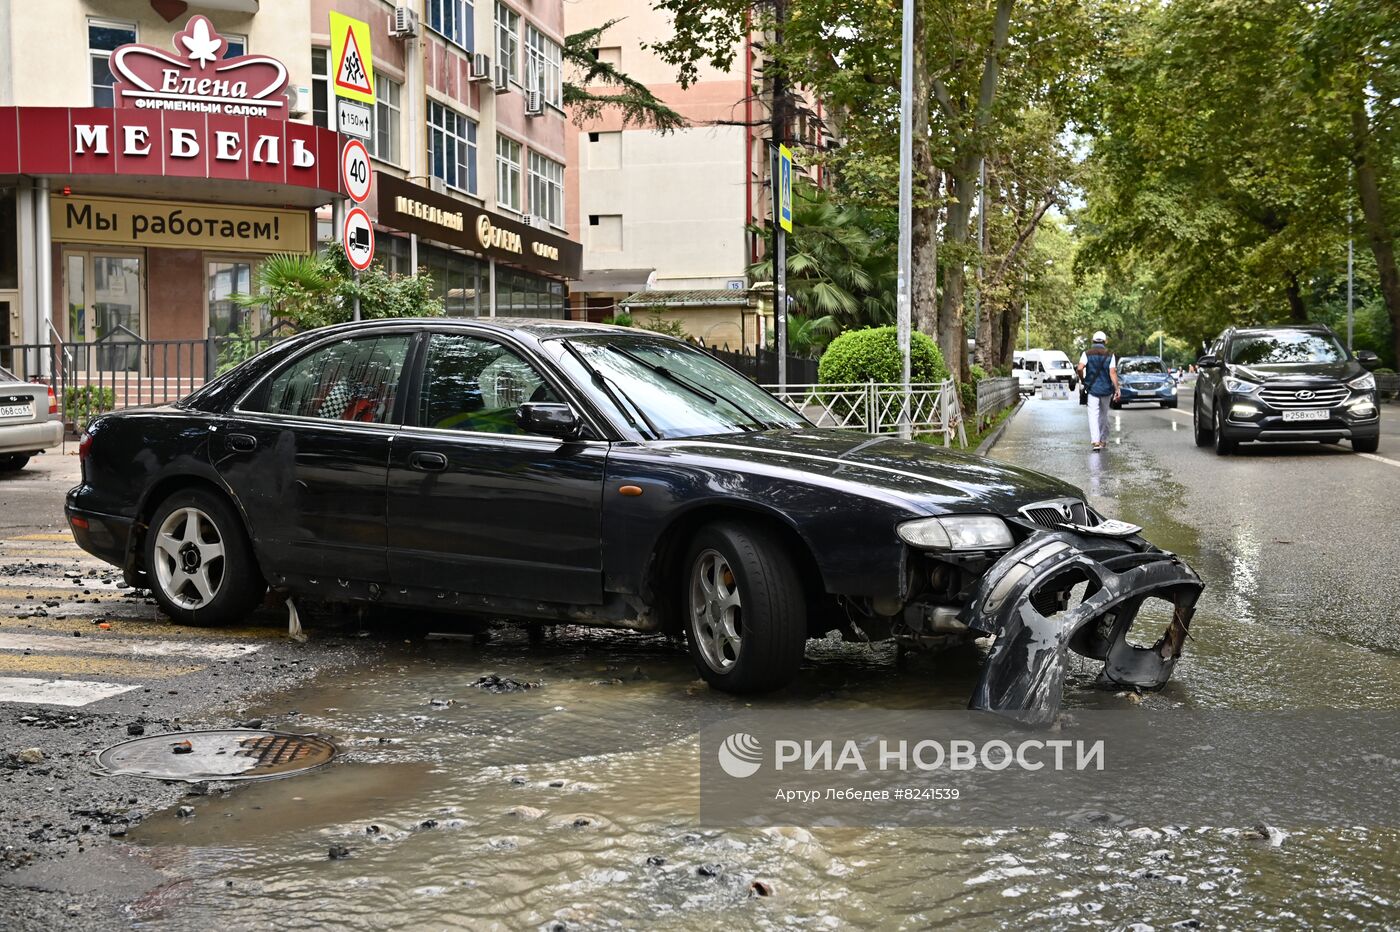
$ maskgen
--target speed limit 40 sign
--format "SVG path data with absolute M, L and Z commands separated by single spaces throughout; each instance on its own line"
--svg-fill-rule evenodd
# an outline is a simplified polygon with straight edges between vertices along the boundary
M 369 154 L 364 144 L 358 140 L 352 139 L 345 144 L 342 152 L 341 165 L 342 183 L 347 194 L 354 203 L 362 203 L 368 198 L 371 189 L 373 173 L 371 168 Z

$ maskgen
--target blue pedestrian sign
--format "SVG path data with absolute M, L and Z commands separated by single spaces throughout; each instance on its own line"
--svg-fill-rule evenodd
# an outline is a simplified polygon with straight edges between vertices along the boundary
M 777 197 L 777 218 L 780 225 L 785 232 L 791 233 L 793 229 L 792 216 L 792 171 L 793 161 L 792 152 L 784 145 L 779 145 Z

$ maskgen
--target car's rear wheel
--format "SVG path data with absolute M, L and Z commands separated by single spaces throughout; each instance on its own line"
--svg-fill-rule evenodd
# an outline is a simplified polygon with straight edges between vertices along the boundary
M 790 683 L 799 671 L 806 639 L 805 595 L 795 565 L 782 543 L 757 527 L 735 522 L 723 522 L 705 526 L 694 538 L 684 564 L 684 606 L 689 649 L 700 675 L 714 688 L 731 693 L 754 693 L 778 689 Z
M 1354 438 L 1352 441 L 1352 447 L 1354 452 L 1363 453 L 1377 453 L 1379 444 L 1379 436 L 1367 438 Z
M 1205 425 L 1199 399 L 1193 405 L 1193 429 L 1195 444 L 1199 447 L 1206 447 L 1212 445 L 1214 438 L 1214 433 L 1210 426 Z
M 241 521 L 228 503 L 213 493 L 193 488 L 175 493 L 160 504 L 152 518 L 145 540 L 146 563 L 154 595 L 164 612 L 180 623 L 199 625 L 225 624 L 245 617 L 259 604 L 267 587 L 256 566 Z
M 1215 422 L 1214 435 L 1215 453 L 1220 456 L 1226 456 L 1235 452 L 1236 441 L 1227 437 L 1224 424 L 1223 406 L 1217 404 L 1214 418 Z
M 29 461 L 31 457 L 26 454 L 16 454 L 12 455 L 0 456 L 0 471 L 8 472 L 21 470 Z

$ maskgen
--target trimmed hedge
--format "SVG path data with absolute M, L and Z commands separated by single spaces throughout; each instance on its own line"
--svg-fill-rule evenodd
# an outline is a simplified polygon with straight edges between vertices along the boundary
M 897 383 L 901 380 L 902 361 L 897 342 L 897 328 L 890 326 L 847 331 L 837 336 L 828 346 L 819 363 L 818 375 L 822 384 L 841 384 L 870 382 Z M 916 383 L 940 382 L 949 376 L 939 349 L 933 340 L 925 334 L 915 331 L 911 335 L 911 382 Z

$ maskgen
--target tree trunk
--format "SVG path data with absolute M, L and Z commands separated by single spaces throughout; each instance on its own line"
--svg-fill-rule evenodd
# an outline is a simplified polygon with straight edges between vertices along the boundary
M 1295 323 L 1304 324 L 1308 322 L 1307 310 L 1301 294 L 1301 287 L 1296 273 L 1291 273 L 1286 289 L 1286 293 L 1290 309 L 1290 320 Z
M 964 320 L 964 296 L 966 269 L 963 257 L 969 240 L 972 200 L 975 195 L 975 180 L 977 173 L 977 157 L 964 154 L 958 158 L 950 178 L 950 199 L 945 220 L 944 241 L 953 248 L 943 271 L 944 279 L 938 318 L 938 343 L 951 374 L 961 381 L 967 381 L 969 377 L 966 355 L 966 336 Z
M 914 98 L 913 121 L 913 156 L 914 200 L 911 221 L 911 329 L 933 337 L 937 331 L 937 259 L 938 175 L 933 163 L 929 127 L 930 84 L 924 42 L 916 40 L 923 35 L 925 24 L 922 0 L 914 0 L 914 33 L 915 37 L 913 63 Z
M 1376 169 L 1369 143 L 1369 122 L 1364 107 L 1359 102 L 1352 112 L 1355 178 L 1367 234 L 1377 266 L 1381 291 L 1392 327 L 1392 349 L 1396 359 L 1400 361 L 1400 272 L 1397 268 L 1392 229 L 1385 216 Z
M 1021 306 L 1019 302 L 1012 300 L 1004 311 L 1000 361 L 1001 366 L 1011 362 L 1019 346 L 1022 322 Z

